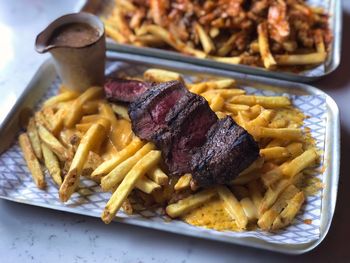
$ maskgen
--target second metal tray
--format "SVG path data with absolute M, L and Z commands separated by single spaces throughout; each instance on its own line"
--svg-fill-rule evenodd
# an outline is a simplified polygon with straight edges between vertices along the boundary
M 264 76 L 298 82 L 310 82 L 321 78 L 333 72 L 340 64 L 341 45 L 342 25 L 342 11 L 341 0 L 309 0 L 310 4 L 316 6 L 320 3 L 324 5 L 329 13 L 329 23 L 333 36 L 333 41 L 330 52 L 326 61 L 322 67 L 315 70 L 310 74 L 304 74 L 306 72 L 294 73 L 283 71 L 270 71 L 263 68 L 244 65 L 236 65 L 219 62 L 208 59 L 201 59 L 179 53 L 180 52 L 170 51 L 154 48 L 138 47 L 131 45 L 121 44 L 117 43 L 111 39 L 108 39 L 107 44 L 107 49 L 114 51 L 141 55 L 179 61 L 208 67 L 221 69 L 256 75 Z M 106 13 L 106 7 L 110 8 L 113 3 L 109 0 L 95 1 L 97 0 L 87 0 L 86 4 L 81 10 L 89 12 L 99 15 Z

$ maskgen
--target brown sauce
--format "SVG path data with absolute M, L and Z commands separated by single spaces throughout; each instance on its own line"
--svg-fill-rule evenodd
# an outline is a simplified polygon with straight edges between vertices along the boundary
M 78 47 L 82 47 L 93 43 L 98 40 L 100 36 L 99 31 L 95 28 L 87 24 L 81 23 L 71 23 L 62 26 L 54 31 L 52 36 L 49 42 L 50 45 L 61 46 Z

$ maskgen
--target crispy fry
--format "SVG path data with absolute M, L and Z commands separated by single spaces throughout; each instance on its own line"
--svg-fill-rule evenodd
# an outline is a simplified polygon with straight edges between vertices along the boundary
M 190 174 L 183 174 L 185 175 L 181 176 L 177 182 L 174 187 L 174 190 L 179 191 L 190 187 L 190 183 L 192 179 L 192 175 Z
M 106 136 L 106 130 L 102 125 L 98 124 L 94 124 L 87 132 L 83 137 L 80 143 L 73 159 L 67 175 L 66 175 L 62 184 L 59 190 L 59 196 L 61 201 L 64 202 L 68 201 L 68 200 L 74 191 L 78 184 L 80 175 L 81 175 L 84 164 L 87 159 L 90 150 Z
M 101 216 L 102 220 L 107 224 L 111 222 L 119 209 L 136 184 L 138 179 L 143 175 L 160 160 L 162 154 L 158 151 L 152 150 L 142 157 L 131 170 L 130 170 L 121 183 L 113 194 L 111 198 L 108 202 Z
M 41 140 L 48 146 L 50 150 L 54 152 L 60 160 L 61 161 L 65 161 L 71 158 L 70 154 L 69 153 L 65 148 L 56 138 L 53 134 L 48 131 L 45 127 L 40 124 L 38 126 L 38 133 Z
M 54 153 L 43 143 L 42 142 L 41 146 L 44 159 L 45 165 L 49 172 L 54 182 L 59 186 L 62 184 L 62 180 L 61 173 L 60 165 L 58 159 Z
M 268 161 L 271 160 L 290 157 L 290 153 L 287 148 L 278 146 L 274 147 L 273 147 L 262 149 L 260 150 L 260 154 L 264 159 Z
M 153 82 L 165 82 L 169 81 L 176 80 L 183 82 L 183 80 L 182 76 L 178 73 L 171 71 L 160 69 L 151 68 L 151 69 L 146 70 L 143 75 L 146 80 Z
M 249 222 L 250 221 L 256 221 L 258 218 L 258 214 L 256 206 L 255 206 L 250 198 L 247 197 L 240 200 L 240 205 L 241 205 L 246 216 Z
M 52 97 L 44 102 L 43 107 L 44 108 L 53 106 L 56 104 L 61 103 L 59 102 L 64 102 L 72 100 L 78 97 L 79 95 L 80 94 L 74 91 L 69 90 Z
M 284 227 L 290 224 L 293 220 L 297 214 L 301 207 L 305 199 L 304 194 L 302 191 L 298 193 L 290 200 L 289 200 L 287 205 L 277 218 L 275 219 L 271 228 L 271 230 L 276 230 Z
M 257 104 L 262 106 L 265 108 L 281 108 L 286 107 L 291 105 L 289 98 L 282 96 L 269 97 L 265 96 L 246 95 L 242 95 L 238 96 L 233 96 L 230 102 L 236 104 L 242 104 L 250 106 L 253 106 Z
M 224 104 L 224 99 L 220 94 L 216 94 L 212 99 L 210 103 L 210 105 L 211 109 L 215 112 L 219 111 L 223 108 Z
M 291 184 L 289 180 L 283 179 L 281 180 L 275 184 L 270 186 L 266 192 L 262 201 L 259 207 L 258 206 L 259 212 L 259 214 L 262 214 L 270 208 L 274 203 L 277 199 L 280 194 Z
M 40 160 L 42 160 L 42 151 L 41 147 L 40 140 L 36 126 L 34 118 L 30 118 L 27 128 L 27 134 L 30 140 L 31 145 L 37 158 Z
M 179 201 L 176 203 L 167 206 L 166 208 L 166 212 L 170 217 L 175 218 L 184 215 L 192 210 L 193 210 L 205 203 L 217 195 L 217 191 L 214 189 L 207 189 L 199 192 Z
M 319 52 L 317 53 L 313 53 L 298 55 L 276 55 L 275 58 L 278 65 L 306 65 L 319 64 L 323 63 L 326 59 L 327 57 L 327 53 L 325 52 Z
M 214 56 L 210 56 L 210 58 L 216 61 L 224 63 L 232 64 L 237 65 L 235 64 L 240 64 L 242 60 L 241 57 L 222 57 Z
M 123 180 L 123 179 L 126 175 L 136 164 L 139 160 L 140 160 L 147 154 L 151 151 L 155 149 L 155 146 L 151 143 L 147 143 L 131 157 L 121 163 L 117 166 L 101 180 L 101 186 L 104 191 L 106 191 L 110 190 Z
M 120 117 L 128 121 L 130 121 L 130 118 L 128 114 L 128 110 L 126 106 L 119 105 L 119 104 L 114 103 L 112 104 L 111 105 L 112 109 L 114 112 L 115 113 Z
M 259 208 L 263 199 L 261 188 L 262 188 L 261 183 L 258 183 L 258 180 L 252 180 L 254 181 L 250 181 L 247 186 L 249 191 L 250 197 L 252 200 L 258 212 L 258 208 Z
M 270 69 L 274 68 L 276 66 L 276 62 L 270 51 L 268 36 L 268 32 L 267 23 L 263 22 L 258 25 L 258 42 L 259 46 L 260 54 L 264 63 L 265 68 Z
M 156 183 L 160 185 L 167 185 L 169 180 L 168 176 L 158 167 L 154 167 L 148 171 L 147 176 L 151 179 Z
M 144 177 L 144 176 L 137 180 L 135 187 L 139 189 L 140 190 L 145 193 L 150 194 L 157 189 L 160 189 L 161 187 L 160 185 L 154 182 L 146 177 Z
M 317 152 L 313 149 L 309 149 L 294 159 L 282 169 L 283 174 L 289 177 L 293 177 L 307 167 L 312 166 L 310 165 L 314 164 L 318 157 L 318 156 Z
M 215 46 L 208 34 L 207 34 L 203 28 L 200 24 L 196 23 L 194 27 L 195 30 L 197 34 L 198 35 L 203 48 L 206 54 L 212 53 L 215 49 Z
M 94 99 L 96 99 L 100 97 L 103 93 L 103 89 L 99 87 L 92 87 L 88 89 L 77 98 L 72 104 L 70 108 L 67 112 L 65 116 L 64 123 L 66 127 L 70 128 L 74 126 L 81 118 L 83 114 L 83 110 L 82 108 L 85 103 Z
M 117 153 L 117 155 L 113 158 L 104 162 L 94 170 L 92 174 L 91 175 L 92 178 L 97 177 L 101 177 L 109 173 L 117 166 L 124 161 L 130 157 L 136 152 L 143 146 L 143 142 L 140 139 L 136 138 L 125 148 L 121 151 Z
M 248 219 L 244 212 L 244 211 L 240 203 L 228 188 L 224 186 L 218 186 L 217 189 L 218 193 L 220 197 L 224 202 L 227 210 L 233 219 L 235 219 L 237 223 L 237 226 L 241 229 L 245 229 L 247 225 L 248 221 Z
M 299 191 L 294 185 L 289 185 L 283 192 L 272 207 L 268 210 L 259 218 L 258 222 L 258 226 L 263 230 L 269 231 L 272 227 L 272 225 L 275 220 L 284 208 L 288 205 L 288 201 L 292 199 Z
M 42 171 L 38 160 L 35 155 L 28 136 L 26 133 L 22 133 L 19 137 L 19 144 L 23 153 L 23 155 L 26 161 L 28 168 L 32 175 L 33 179 L 35 183 L 39 189 L 44 189 L 46 186 L 44 175 Z

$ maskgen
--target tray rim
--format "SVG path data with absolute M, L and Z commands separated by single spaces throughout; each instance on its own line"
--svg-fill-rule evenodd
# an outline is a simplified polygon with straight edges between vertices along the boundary
M 221 237 L 206 235 L 201 232 L 191 233 L 181 233 L 181 234 L 191 236 L 253 247 L 287 254 L 301 254 L 310 251 L 319 245 L 323 240 L 327 234 L 331 224 L 336 202 L 339 174 L 340 150 L 340 134 L 339 111 L 335 101 L 328 95 L 322 91 L 312 86 L 280 80 L 271 79 L 259 76 L 254 76 L 233 72 L 214 69 L 183 63 L 176 63 L 176 67 L 171 65 L 172 61 L 156 59 L 152 62 L 149 57 L 146 62 L 142 61 L 145 57 L 134 55 L 110 52 L 107 52 L 107 57 L 111 57 L 126 61 L 133 62 L 141 61 L 144 64 L 153 64 L 155 63 L 161 67 L 181 68 L 191 72 L 198 72 L 224 76 L 230 76 L 239 79 L 266 84 L 287 89 L 286 85 L 290 85 L 299 90 L 303 90 L 311 94 L 320 94 L 325 95 L 328 115 L 332 120 L 333 126 L 327 126 L 326 139 L 331 140 L 325 143 L 326 148 L 324 153 L 334 157 L 327 168 L 327 172 L 325 178 L 331 179 L 327 185 L 322 199 L 320 237 L 316 240 L 297 245 L 269 243 L 269 242 L 248 237 L 223 238 Z M 56 77 L 53 62 L 50 57 L 42 64 L 9 114 L 5 119 L 8 121 L 20 110 L 22 104 L 27 98 L 32 90 L 47 85 L 40 91 L 45 92 L 49 86 L 47 83 L 52 82 Z M 87 212 L 73 211 L 76 209 L 63 206 L 47 205 L 9 197 L 5 196 L 0 196 L 0 198 L 17 202 L 27 204 L 63 211 L 95 217 L 99 217 L 94 214 Z M 180 234 L 176 231 L 169 228 L 163 227 L 163 224 L 147 224 L 142 221 L 131 218 L 118 218 L 114 221 Z M 3 130 L 9 124 L 4 122 L 0 126 L 0 136 Z M 42 80 L 46 73 L 50 76 L 52 80 L 44 81 Z M 329 211 L 328 215 L 322 213 L 325 208 Z
M 215 61 L 208 59 L 203 59 L 190 56 L 174 51 L 168 51 L 163 49 L 146 47 L 137 47 L 133 45 L 124 44 L 120 44 L 110 39 L 112 41 L 107 41 L 107 50 L 147 56 L 189 63 L 205 67 L 213 67 L 242 73 L 262 76 L 277 79 L 307 83 L 321 79 L 335 71 L 339 67 L 341 58 L 342 26 L 343 15 L 342 0 L 330 0 L 330 6 L 329 10 L 330 16 L 329 20 L 333 36 L 333 42 L 327 60 L 323 65 L 325 66 L 326 70 L 325 72 L 316 76 L 308 76 L 280 71 L 270 71 L 263 68 L 246 65 L 237 64 L 237 65 Z M 85 11 L 98 14 L 102 3 L 109 3 L 108 0 L 101 1 L 99 5 L 95 0 L 87 0 L 81 11 Z

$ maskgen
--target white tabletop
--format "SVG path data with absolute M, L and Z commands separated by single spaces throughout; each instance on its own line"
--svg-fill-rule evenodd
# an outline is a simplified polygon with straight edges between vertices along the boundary
M 313 84 L 329 93 L 338 102 L 342 115 L 342 161 L 340 185 L 337 208 L 330 232 L 322 244 L 311 252 L 301 256 L 288 256 L 250 248 L 187 237 L 116 223 L 104 225 L 101 220 L 77 215 L 0 200 L 0 262 L 204 262 L 306 262 L 350 262 L 350 248 L 348 238 L 350 234 L 349 220 L 350 214 L 349 208 L 350 192 L 347 188 L 350 184 L 350 116 L 350 42 L 349 30 L 350 22 L 350 1 L 344 1 L 344 26 L 342 64 L 338 70 L 323 80 Z M 34 40 L 36 35 L 53 19 L 63 14 L 79 9 L 84 1 L 14 0 L 0 0 L 0 123 L 46 57 L 38 54 L 34 50 Z

